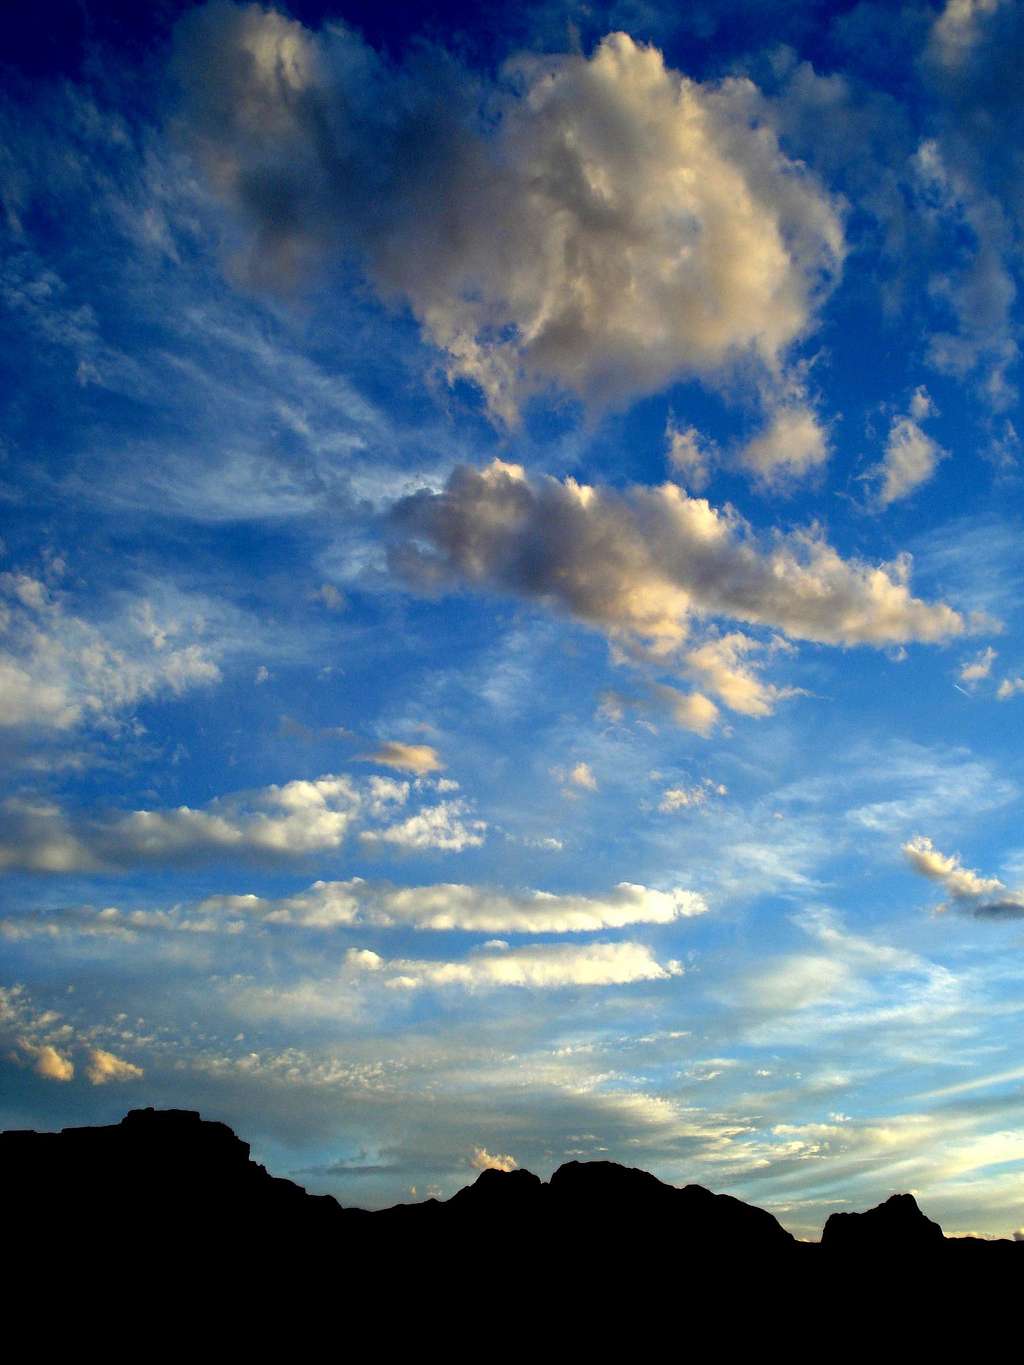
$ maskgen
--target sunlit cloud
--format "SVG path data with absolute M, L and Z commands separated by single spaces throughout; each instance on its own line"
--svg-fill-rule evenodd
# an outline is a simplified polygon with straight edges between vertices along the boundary
M 362 760 L 413 773 L 420 776 L 444 769 L 444 765 L 441 761 L 436 749 L 430 745 L 409 743 L 398 741 L 385 741 L 373 752 L 360 756 Z
M 485 132 L 453 62 L 428 57 L 395 69 L 340 24 L 316 33 L 272 10 L 214 4 L 179 23 L 177 73 L 187 93 L 186 132 L 216 191 L 240 214 L 252 233 L 249 272 L 263 282 L 289 284 L 328 255 L 355 255 L 384 296 L 405 296 L 427 335 L 447 354 L 449 374 L 478 383 L 495 418 L 512 423 L 524 398 L 554 384 L 599 407 L 657 389 L 678 376 L 717 377 L 749 358 L 774 375 L 838 274 L 845 250 L 838 212 L 824 188 L 785 155 L 767 128 L 751 128 L 748 112 L 755 89 L 746 79 L 704 85 L 667 68 L 660 52 L 621 33 L 609 34 L 591 55 L 517 56 L 487 96 L 495 111 Z
M 792 532 L 763 549 L 736 513 L 690 497 L 673 483 L 621 492 L 548 478 L 532 481 L 522 468 L 496 460 L 484 470 L 458 469 L 442 492 L 421 492 L 397 504 L 392 515 L 396 539 L 391 558 L 396 572 L 408 581 L 437 588 L 465 584 L 537 599 L 559 608 L 619 640 L 640 642 L 662 657 L 685 643 L 694 614 L 711 614 L 779 630 L 794 638 L 828 643 L 881 645 L 908 641 L 937 642 L 965 632 L 966 620 L 945 603 L 930 604 L 910 595 L 908 560 L 881 566 L 843 559 L 827 542 L 810 532 Z
M 917 835 L 902 847 L 909 863 L 918 873 L 940 884 L 951 898 L 949 903 L 978 917 L 1013 918 L 1024 916 L 1024 891 L 1011 891 L 999 878 L 982 876 L 962 865 L 959 855 L 942 854 L 926 836 Z

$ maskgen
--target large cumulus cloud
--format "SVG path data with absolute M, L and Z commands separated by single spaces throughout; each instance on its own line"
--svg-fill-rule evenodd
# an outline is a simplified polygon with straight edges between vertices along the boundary
M 527 394 L 554 385 L 598 407 L 656 390 L 677 376 L 713 378 L 752 360 L 761 380 L 780 373 L 789 347 L 811 326 L 817 302 L 834 280 L 843 257 L 843 234 L 833 202 L 806 170 L 783 154 L 773 131 L 750 117 L 752 84 L 744 79 L 704 85 L 666 68 L 660 51 L 613 32 L 590 54 L 519 57 L 493 85 L 482 85 L 438 52 L 421 53 L 397 70 L 341 25 L 315 33 L 274 11 L 216 2 L 184 18 L 177 31 L 177 69 L 186 91 L 183 126 L 212 183 L 251 231 L 248 268 L 269 284 L 286 285 L 326 255 L 353 254 L 385 297 L 407 302 L 429 338 L 446 353 L 449 375 L 478 383 L 493 415 L 510 422 Z

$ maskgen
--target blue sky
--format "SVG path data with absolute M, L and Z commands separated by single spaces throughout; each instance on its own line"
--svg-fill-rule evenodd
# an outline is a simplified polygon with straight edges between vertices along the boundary
M 190 1106 L 233 1124 L 274 1171 L 364 1207 L 453 1192 L 489 1163 L 548 1172 L 567 1159 L 611 1158 L 761 1203 L 800 1235 L 815 1235 L 829 1212 L 910 1189 L 947 1230 L 1007 1235 L 1024 1224 L 1024 1064 L 1019 1045 L 1024 914 L 1021 463 L 1018 414 L 1024 20 L 1009 0 L 918 4 L 525 4 L 371 6 L 82 3 L 14 22 L 0 107 L 3 427 L 0 436 L 0 869 L 0 1120 L 5 1128 L 110 1121 L 137 1104 Z

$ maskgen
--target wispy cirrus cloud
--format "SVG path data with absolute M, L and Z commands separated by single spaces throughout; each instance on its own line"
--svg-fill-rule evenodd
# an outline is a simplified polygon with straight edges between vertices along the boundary
M 141 595 L 122 604 L 120 611 L 97 623 L 76 612 L 58 581 L 64 565 L 58 560 L 58 572 L 47 580 L 25 572 L 0 573 L 0 727 L 32 732 L 66 732 L 84 725 L 111 728 L 123 722 L 136 704 L 157 696 L 180 696 L 196 688 L 207 688 L 221 681 L 216 644 L 204 626 L 202 601 L 180 599 L 170 611 Z

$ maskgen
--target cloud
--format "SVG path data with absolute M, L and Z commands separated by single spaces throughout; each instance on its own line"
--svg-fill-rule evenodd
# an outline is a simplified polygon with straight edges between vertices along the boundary
M 999 685 L 996 694 L 998 701 L 1006 701 L 1024 692 L 1024 677 L 1017 676 L 1004 678 Z
M 224 856 L 293 857 L 340 846 L 362 802 L 354 782 L 344 776 L 326 775 L 315 780 L 298 780 L 214 799 L 204 808 L 142 809 L 104 819 L 71 817 L 51 802 L 13 797 L 4 802 L 5 836 L 0 845 L 0 866 L 55 872 L 110 869 L 154 862 L 189 862 Z
M 0 572 L 0 728 L 63 732 L 85 724 L 113 728 L 121 715 L 139 702 L 163 695 L 180 696 L 196 687 L 209 687 L 222 677 L 207 645 L 188 638 L 202 628 L 195 605 L 179 604 L 179 610 L 161 610 L 145 596 L 129 601 L 105 623 L 96 624 L 70 610 L 68 595 L 41 579 L 22 572 Z
M 1024 22 L 1018 5 L 996 0 L 950 0 L 934 22 L 922 69 L 936 110 L 935 135 L 922 142 L 914 161 L 928 227 L 943 230 L 954 265 L 934 272 L 930 290 L 953 314 L 954 329 L 931 338 L 930 359 L 937 368 L 959 376 L 981 369 L 982 392 L 995 408 L 1008 408 L 1017 397 L 1007 374 L 1020 360 L 1014 315 L 1019 234 L 1024 226 L 1024 196 L 1021 192 L 1021 139 L 1024 126 L 1017 75 L 1024 47 Z
M 762 643 L 740 632 L 732 632 L 726 635 L 710 639 L 696 649 L 687 652 L 684 657 L 684 668 L 693 678 L 719 697 L 731 709 L 744 715 L 763 716 L 771 714 L 779 700 L 799 694 L 799 689 L 782 688 L 766 683 L 757 675 L 756 664 L 749 660 L 749 656 L 766 648 Z M 773 648 L 781 646 L 781 640 Z
M 997 652 L 993 647 L 988 647 L 977 655 L 974 659 L 964 663 L 961 667 L 959 673 L 959 682 L 972 686 L 989 677 L 991 672 L 992 666 L 997 656 Z
M 912 641 L 936 642 L 964 632 L 966 621 L 948 605 L 927 603 L 910 595 L 908 557 L 882 567 L 843 558 L 814 531 L 779 533 L 763 548 L 733 509 L 716 510 L 705 499 L 691 498 L 674 483 L 618 491 L 545 477 L 532 481 L 521 467 L 496 460 L 481 471 L 457 467 L 442 492 L 421 491 L 397 503 L 390 514 L 394 538 L 390 556 L 393 570 L 412 585 L 429 590 L 465 585 L 534 598 L 566 612 L 618 640 L 666 657 L 685 642 L 693 618 L 712 614 L 773 628 L 795 638 L 838 644 L 882 645 Z
M 696 492 L 701 492 L 710 481 L 712 460 L 715 454 L 714 445 L 700 434 L 695 427 L 679 428 L 671 418 L 666 428 L 667 456 L 671 467 L 682 483 Z
M 361 831 L 360 838 L 365 845 L 389 844 L 406 849 L 434 849 L 457 852 L 469 847 L 477 847 L 483 845 L 487 823 L 478 819 L 465 820 L 471 809 L 467 801 L 453 800 L 426 807 L 405 820 L 377 830 Z
M 473 1168 L 479 1170 L 495 1170 L 507 1173 L 517 1168 L 518 1164 L 515 1158 L 510 1155 L 493 1155 L 484 1148 L 478 1146 L 474 1151 L 470 1163 Z
M 799 403 L 786 403 L 775 408 L 765 430 L 751 440 L 738 453 L 739 464 L 752 472 L 760 483 L 769 488 L 779 488 L 820 470 L 828 460 L 829 450 L 827 435 L 816 414 L 806 405 Z
M 714 782 L 711 778 L 703 778 L 701 782 L 690 787 L 675 787 L 666 789 L 663 793 L 657 809 L 663 813 L 672 813 L 680 810 L 704 807 L 712 797 L 724 797 L 728 791 L 723 784 Z
M 563 789 L 563 795 L 573 797 L 578 794 L 571 788 L 576 788 L 592 792 L 598 791 L 598 782 L 589 764 L 581 760 L 568 770 L 561 767 L 555 767 L 551 769 L 552 776 L 558 781 L 567 785 Z
M 1024 917 L 1024 891 L 1010 891 L 1000 879 L 993 877 L 986 878 L 962 866 L 959 855 L 945 855 L 935 848 L 931 840 L 925 836 L 918 835 L 903 845 L 901 849 L 915 871 L 932 880 L 940 883 L 951 898 L 951 904 L 980 918 L 1011 918 Z
M 845 246 L 836 207 L 804 167 L 786 157 L 769 127 L 751 117 L 757 89 L 741 78 L 703 84 L 667 69 L 660 52 L 621 33 L 609 34 L 588 57 L 572 53 L 517 57 L 492 85 L 474 78 L 437 50 L 423 51 L 395 69 L 340 23 L 315 33 L 273 11 L 215 3 L 190 14 L 178 25 L 176 70 L 185 92 L 182 126 L 213 187 L 250 228 L 250 274 L 274 286 L 288 285 L 328 256 L 355 255 L 384 298 L 405 298 L 428 337 L 446 353 L 449 375 L 479 384 L 493 416 L 510 423 L 528 395 L 555 384 L 599 408 L 654 391 L 678 377 L 719 378 L 745 358 L 776 375 L 791 345 L 806 333 L 841 266 Z
M 55 803 L 40 798 L 10 797 L 0 803 L 4 829 L 0 842 L 0 867 L 50 872 L 108 871 L 159 863 L 190 865 L 227 857 L 260 862 L 295 859 L 340 848 L 356 824 L 371 825 L 359 834 L 365 844 L 456 850 L 482 844 L 487 822 L 473 818 L 471 803 L 460 799 L 422 806 L 403 821 L 374 829 L 373 822 L 390 820 L 396 807 L 405 806 L 413 788 L 419 796 L 456 787 L 445 779 L 418 778 L 413 784 L 376 776 L 361 784 L 344 775 L 327 774 L 315 779 L 299 779 L 215 798 L 203 807 L 148 809 L 104 816 L 68 812 Z
M 85 1074 L 92 1085 L 97 1086 L 113 1082 L 123 1082 L 141 1079 L 145 1073 L 142 1068 L 100 1048 L 92 1048 L 89 1053 L 89 1061 Z
M 328 611 L 335 612 L 343 611 L 347 605 L 346 597 L 332 583 L 324 583 L 310 595 L 312 600 L 319 601 Z
M 945 7 L 935 20 L 929 39 L 933 57 L 947 69 L 954 71 L 961 66 L 978 43 L 981 36 L 979 19 L 996 12 L 1005 0 L 947 0 Z
M 516 892 L 459 884 L 449 884 L 404 888 L 356 879 L 340 883 L 316 883 L 308 892 L 287 900 L 263 902 L 258 912 L 271 921 L 305 924 L 364 923 L 386 926 L 408 925 L 427 930 L 463 930 L 485 933 L 553 933 L 586 932 L 638 923 L 665 923 L 706 913 L 707 904 L 699 894 L 681 889 L 662 891 L 624 882 L 602 895 L 557 894 L 532 890 Z
M 660 964 L 646 945 L 628 941 L 616 943 L 591 943 L 585 946 L 554 944 L 539 944 L 510 949 L 484 949 L 459 962 L 450 962 L 413 959 L 394 959 L 386 964 L 388 987 L 400 990 L 434 987 L 460 986 L 469 990 L 517 987 L 536 989 L 562 989 L 575 986 L 602 986 L 666 980 L 682 974 L 683 969 L 677 961 Z
M 866 476 L 881 481 L 876 496 L 877 505 L 883 509 L 907 497 L 932 478 L 939 461 L 947 457 L 947 452 L 921 429 L 920 422 L 934 413 L 934 407 L 924 388 L 918 388 L 912 398 L 910 414 L 893 418 L 882 462 L 871 469 Z
M 63 933 L 131 937 L 145 933 L 236 933 L 248 924 L 282 925 L 305 929 L 324 930 L 364 925 L 386 928 L 405 927 L 428 931 L 463 931 L 491 934 L 550 933 L 584 933 L 641 923 L 666 924 L 708 913 L 707 901 L 698 893 L 680 888 L 664 891 L 622 881 L 608 892 L 592 895 L 498 888 L 452 883 L 407 887 L 357 877 L 343 881 L 318 881 L 294 895 L 270 899 L 249 893 L 210 896 L 197 903 L 164 910 L 122 911 L 116 907 L 75 907 L 0 920 L 0 931 L 14 938 Z
M 712 733 L 719 717 L 719 708 L 703 694 L 698 692 L 684 693 L 665 685 L 657 685 L 652 689 L 655 699 L 666 707 L 675 723 L 682 728 L 698 734 L 706 738 Z
M 19 1047 L 33 1059 L 33 1069 L 42 1079 L 64 1082 L 72 1081 L 74 1075 L 74 1064 L 64 1055 L 51 1045 L 34 1043 L 28 1040 L 19 1040 Z
M 372 753 L 359 756 L 362 761 L 372 762 L 404 771 L 408 771 L 422 776 L 444 768 L 436 749 L 426 744 L 413 744 L 400 741 L 385 741 Z

